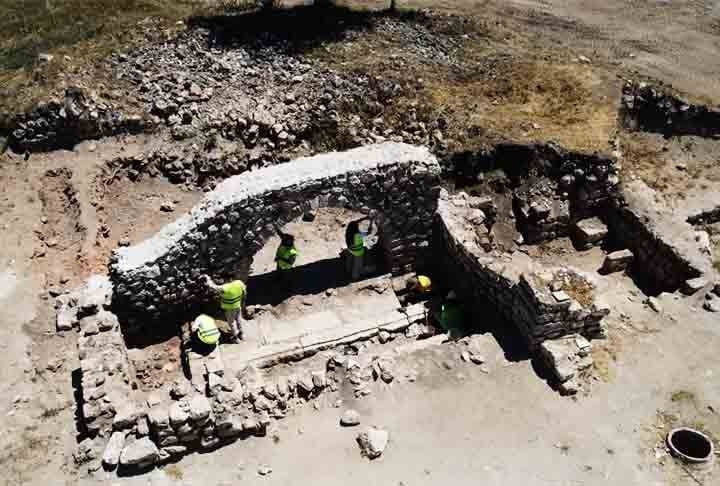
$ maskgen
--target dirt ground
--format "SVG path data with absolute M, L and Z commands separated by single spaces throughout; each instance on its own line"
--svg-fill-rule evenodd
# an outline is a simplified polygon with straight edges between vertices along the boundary
M 718 385 L 720 333 L 717 318 L 700 310 L 701 304 L 664 295 L 662 314 L 651 311 L 629 277 L 613 276 L 601 278 L 604 295 L 611 304 L 610 338 L 596 349 L 597 379 L 587 397 L 561 398 L 537 374 L 529 360 L 513 362 L 487 373 L 460 361 L 451 345 L 417 355 L 418 380 L 383 389 L 356 404 L 365 424 L 379 424 L 390 430 L 391 442 L 385 454 L 373 463 L 359 457 L 354 431 L 337 427 L 339 412 L 330 402 L 307 407 L 278 424 L 278 440 L 249 439 L 209 454 L 197 454 L 143 476 L 125 478 L 90 476 L 74 467 L 75 436 L 73 382 L 78 379 L 75 334 L 56 335 L 50 292 L 57 288 L 73 288 L 92 272 L 104 272 L 110 252 L 121 242 L 139 242 L 195 204 L 203 193 L 148 176 L 137 182 L 121 179 L 104 182 L 103 163 L 119 155 L 145 151 L 154 141 L 142 136 L 82 143 L 74 150 L 31 155 L 26 162 L 21 155 L 4 155 L 0 162 L 0 409 L 2 484 L 237 484 L 365 484 L 418 485 L 422 484 L 719 485 L 717 468 L 693 478 L 659 449 L 663 434 L 675 423 L 693 424 L 720 439 L 720 389 Z M 614 115 L 622 77 L 661 80 L 692 100 L 720 104 L 720 5 L 707 1 L 448 1 L 434 2 L 414 0 L 403 5 L 479 16 L 492 34 L 467 56 L 504 46 L 499 54 L 512 51 L 514 63 L 500 63 L 490 93 L 483 77 L 457 81 L 446 73 L 409 73 L 428 80 L 427 98 L 419 100 L 445 112 L 450 124 L 487 126 L 490 132 L 522 140 L 555 139 L 575 148 L 607 150 L 615 136 Z M 620 141 L 629 148 L 630 171 L 678 202 L 695 187 L 717 188 L 718 143 L 686 137 L 669 141 L 651 135 L 632 135 Z M 310 260 L 332 257 L 341 243 L 308 238 L 300 252 Z M 562 257 L 593 272 L 596 257 L 562 252 Z M 520 93 L 497 91 L 497 78 L 517 76 Z M 266 271 L 275 246 L 269 243 L 258 258 L 257 272 Z M 347 63 L 372 40 L 361 39 L 347 47 Z M 272 467 L 272 474 L 262 477 L 256 473 L 261 463 Z M 471 98 L 478 98 L 471 119 L 465 110 Z M 174 204 L 172 213 L 159 210 L 167 202 Z M 576 62 L 579 55 L 588 56 L 590 64 Z M 494 106 L 493 96 L 508 103 Z M 567 91 L 568 103 L 556 99 Z

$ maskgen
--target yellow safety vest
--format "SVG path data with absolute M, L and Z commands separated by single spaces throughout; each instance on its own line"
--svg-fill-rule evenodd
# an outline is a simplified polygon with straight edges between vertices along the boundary
M 431 280 L 428 276 L 420 275 L 416 277 L 419 284 L 419 288 L 420 292 L 425 293 L 430 292 L 431 290 Z
M 236 310 L 241 308 L 246 292 L 246 286 L 241 280 L 236 280 L 223 285 L 222 286 L 221 308 L 224 310 Z
M 348 249 L 353 256 L 359 257 L 364 256 L 365 252 L 365 248 L 363 236 L 359 233 L 356 233 L 353 237 L 353 245 Z
M 291 269 L 293 267 L 295 259 L 299 254 L 295 247 L 289 247 L 282 245 L 278 249 L 276 255 L 276 261 L 280 269 L 285 270 Z
M 198 317 L 199 325 L 197 332 L 198 337 L 200 341 L 211 346 L 217 344 L 220 338 L 220 332 L 213 318 L 206 315 L 202 315 Z

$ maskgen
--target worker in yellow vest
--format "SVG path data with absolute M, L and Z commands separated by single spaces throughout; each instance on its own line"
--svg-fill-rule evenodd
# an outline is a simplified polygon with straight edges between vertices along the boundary
M 198 352 L 204 353 L 208 353 L 215 349 L 220 339 L 220 332 L 213 318 L 207 315 L 202 314 L 195 319 L 191 325 L 192 337 L 194 346 Z
M 288 286 L 291 284 L 289 271 L 293 268 L 299 254 L 295 246 L 295 240 L 294 236 L 277 230 L 277 232 L 280 237 L 281 243 L 277 250 L 275 260 L 277 266 L 276 268 L 277 274 L 283 285 Z
M 373 218 L 364 217 L 350 222 L 346 228 L 345 239 L 349 256 L 346 266 L 352 280 L 358 280 L 362 275 L 365 256 L 367 250 L 365 246 L 365 235 L 372 231 L 373 222 Z M 360 223 L 369 220 L 369 226 L 367 232 L 362 232 L 360 228 Z
M 245 283 L 240 280 L 236 280 L 220 285 L 216 284 L 207 274 L 205 278 L 207 286 L 219 296 L 222 308 L 225 313 L 227 323 L 229 324 L 233 332 L 235 341 L 242 340 L 243 336 L 242 325 L 242 319 L 246 314 L 246 299 L 247 291 Z

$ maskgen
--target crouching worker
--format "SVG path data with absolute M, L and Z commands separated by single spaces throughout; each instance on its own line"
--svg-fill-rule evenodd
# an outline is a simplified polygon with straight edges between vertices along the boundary
M 442 328 L 449 333 L 450 337 L 456 337 L 461 335 L 465 326 L 465 318 L 463 305 L 459 300 L 455 291 L 450 291 L 442 303 L 439 312 L 436 316 L 437 320 Z
M 243 339 L 242 324 L 242 318 L 247 315 L 246 308 L 246 298 L 247 292 L 245 283 L 240 280 L 236 280 L 220 285 L 214 283 L 212 279 L 206 275 L 205 278 L 207 287 L 219 296 L 221 307 L 225 314 L 226 320 L 233 333 L 233 340 L 236 342 Z
M 406 282 L 406 295 L 404 301 L 405 305 L 416 303 L 430 298 L 432 291 L 432 283 L 430 277 L 423 275 L 418 275 L 408 279 Z
M 208 354 L 215 349 L 220 339 L 220 331 L 212 317 L 203 314 L 199 316 L 192 322 L 191 327 L 193 346 L 197 352 L 204 354 Z

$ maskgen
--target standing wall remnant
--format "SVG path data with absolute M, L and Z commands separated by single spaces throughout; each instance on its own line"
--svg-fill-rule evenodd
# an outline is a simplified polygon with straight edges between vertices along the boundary
M 639 273 L 650 287 L 656 290 L 678 290 L 686 280 L 712 275 L 713 271 L 710 258 L 700 252 L 698 244 L 694 239 L 694 229 L 689 223 L 675 217 L 670 209 L 657 199 L 654 191 L 641 181 L 635 180 L 624 184 L 607 216 L 608 226 L 613 237 L 632 250 Z
M 305 158 L 232 177 L 220 184 L 186 215 L 161 229 L 159 233 L 135 246 L 116 250 L 112 258 L 110 272 L 115 289 L 113 307 L 125 315 L 139 314 L 148 322 L 175 311 L 180 311 L 205 298 L 205 290 L 200 278 L 204 273 L 223 280 L 241 275 L 254 255 L 275 232 L 276 225 L 281 226 L 309 211 L 325 207 L 343 207 L 367 213 L 373 209 L 378 212 L 382 232 L 393 272 L 400 273 L 414 269 L 419 250 L 428 246 L 439 190 L 440 165 L 427 148 L 398 143 L 384 143 L 337 153 L 329 153 Z
M 493 309 L 508 323 L 516 328 L 532 352 L 544 341 L 576 333 L 591 338 L 604 336 L 605 331 L 601 321 L 609 312 L 609 308 L 594 296 L 594 286 L 584 274 L 567 267 L 548 268 L 535 264 L 524 255 L 502 256 L 485 251 L 479 244 L 475 227 L 472 223 L 473 199 L 456 201 L 444 194 L 440 200 L 433 235 L 433 253 L 438 275 L 456 290 L 462 301 L 469 304 L 468 309 L 471 319 L 481 325 L 488 320 L 488 308 Z
M 672 136 L 691 135 L 705 137 L 715 137 L 720 135 L 720 110 L 702 105 L 695 105 L 672 95 L 659 88 L 643 83 L 626 83 L 623 89 L 620 111 L 620 120 L 623 127 L 630 131 L 642 131 L 660 133 L 667 137 Z

